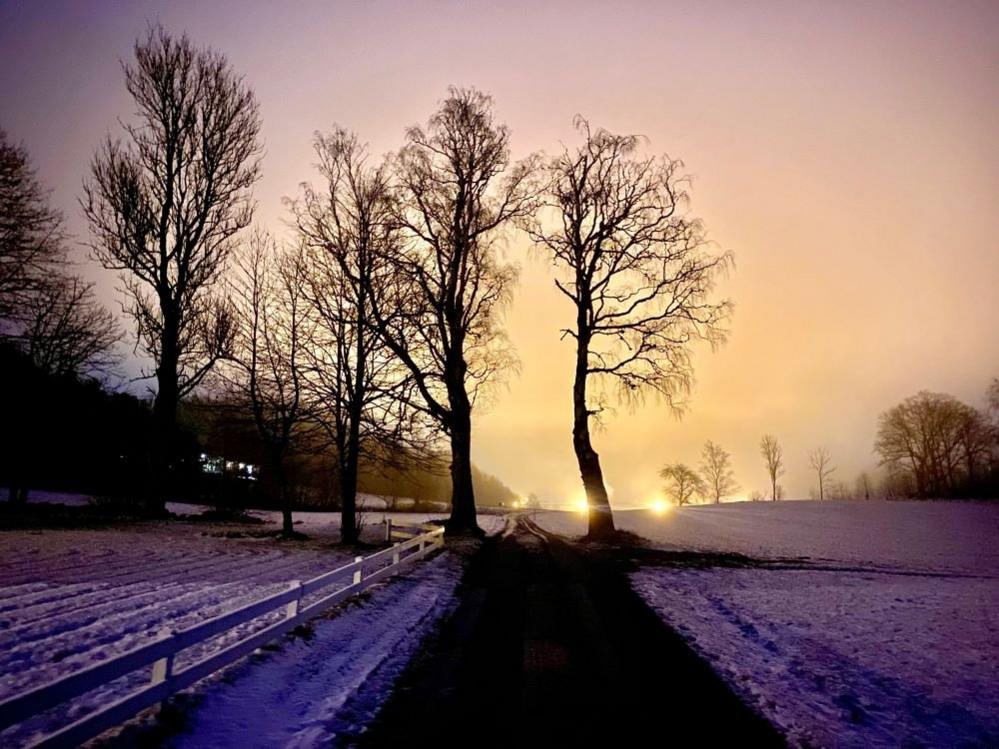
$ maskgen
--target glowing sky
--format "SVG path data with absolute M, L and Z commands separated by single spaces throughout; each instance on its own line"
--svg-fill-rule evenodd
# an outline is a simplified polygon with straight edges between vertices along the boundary
M 657 403 L 612 415 L 595 439 L 616 504 L 646 503 L 659 484 L 655 474 L 664 462 L 696 462 L 705 438 L 715 439 L 732 452 L 744 494 L 767 485 L 757 446 L 762 432 L 774 432 L 786 446 L 788 495 L 801 498 L 810 490 L 807 450 L 824 444 L 851 486 L 858 470 L 874 465 L 871 449 L 877 413 L 920 388 L 947 391 L 978 405 L 991 376 L 999 375 L 999 3 L 975 3 L 405 3 L 222 3 L 0 2 L 0 127 L 26 146 L 77 237 L 86 232 L 75 201 L 90 155 L 118 116 L 130 113 L 117 61 L 151 20 L 221 49 L 254 86 L 261 104 L 267 150 L 258 192 L 258 221 L 280 232 L 285 213 L 280 201 L 311 175 L 310 135 L 335 123 L 356 129 L 378 154 L 399 147 L 404 126 L 425 120 L 449 84 L 474 85 L 494 95 L 498 114 L 512 128 L 514 156 L 575 142 L 571 122 L 576 112 L 611 130 L 646 134 L 651 148 L 683 159 L 694 178 L 693 205 L 717 244 L 736 253 L 737 269 L 722 290 L 737 302 L 730 343 L 716 353 L 697 353 L 698 382 L 687 416 L 678 423 Z M 544 262 L 528 253 L 524 237 L 514 236 L 507 254 L 523 267 L 522 282 L 507 321 L 524 368 L 488 413 L 477 415 L 473 459 L 520 491 L 559 502 L 577 492 L 578 476 L 571 448 L 571 349 L 556 336 L 571 313 L 553 289 Z M 114 280 L 92 269 L 110 299 Z

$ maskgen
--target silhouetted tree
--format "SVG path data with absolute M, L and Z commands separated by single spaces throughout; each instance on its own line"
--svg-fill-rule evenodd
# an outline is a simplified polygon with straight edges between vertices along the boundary
M 98 302 L 93 292 L 93 284 L 83 281 L 80 277 L 57 274 L 50 277 L 27 297 L 18 313 L 19 324 L 17 337 L 25 351 L 38 368 L 51 374 L 76 376 L 106 372 L 119 360 L 113 351 L 120 337 L 121 332 L 115 316 Z
M 120 272 L 128 302 L 126 310 L 135 321 L 139 345 L 154 360 L 157 385 L 154 410 L 166 436 L 174 431 L 178 400 L 195 389 L 215 363 L 229 352 L 234 327 L 226 304 L 212 293 L 239 232 L 250 223 L 253 212 L 251 190 L 259 175 L 259 113 L 254 95 L 220 52 L 196 49 L 186 35 L 176 39 L 160 27 L 154 27 L 134 46 L 135 62 L 123 63 L 125 86 L 136 107 L 136 120 L 123 125 L 128 143 L 108 139 L 94 157 L 81 204 L 91 227 L 93 256 L 106 267 Z
M 949 395 L 922 391 L 880 415 L 875 449 L 891 476 L 910 476 L 913 493 L 923 497 L 960 495 L 980 478 L 990 458 L 992 446 L 992 434 L 985 415 Z
M 704 496 L 708 493 L 709 487 L 694 470 L 684 464 L 677 463 L 668 465 L 661 470 L 659 475 L 666 483 L 664 491 L 668 497 L 672 498 L 677 506 L 681 506 L 691 503 L 695 497 Z
M 5 132 L 0 129 L 0 323 L 6 323 L 11 315 L 19 310 L 28 295 L 40 290 L 47 278 L 65 262 L 64 237 L 61 215 L 49 206 L 47 193 L 37 179 L 24 148 L 10 143 Z
M 293 204 L 300 235 L 309 248 L 309 270 L 305 291 L 317 319 L 308 353 L 310 360 L 310 382 L 318 402 L 316 412 L 335 448 L 341 508 L 341 539 L 346 543 L 356 543 L 359 530 L 356 523 L 358 468 L 362 456 L 403 468 L 403 460 L 422 455 L 429 462 L 427 429 L 419 411 L 410 407 L 413 397 L 413 375 L 393 354 L 374 323 L 373 307 L 388 310 L 395 268 L 388 260 L 401 240 L 394 217 L 388 168 L 368 166 L 366 148 L 348 131 L 336 127 L 329 135 L 316 134 L 314 148 L 323 185 L 318 191 L 304 184 L 302 198 Z
M 546 163 L 548 210 L 529 223 L 529 231 L 536 243 L 550 253 L 558 275 L 555 287 L 574 304 L 575 320 L 562 334 L 576 341 L 573 396 L 573 443 L 589 507 L 589 536 L 600 537 L 614 532 L 614 524 L 598 454 L 592 447 L 589 419 L 601 413 L 600 398 L 590 390 L 591 379 L 618 384 L 621 398 L 634 405 L 648 392 L 664 397 L 678 414 L 692 382 L 691 344 L 698 339 L 717 344 L 725 338 L 721 325 L 730 311 L 729 301 L 710 301 L 717 275 L 730 266 L 731 255 L 710 253 L 700 221 L 685 214 L 688 199 L 682 161 L 637 155 L 640 137 L 592 129 L 583 118 L 575 122 L 585 142 L 575 150 L 566 149 Z
M 825 489 L 826 483 L 836 469 L 831 466 L 831 459 L 828 452 L 825 448 L 821 447 L 809 453 L 809 463 L 812 469 L 816 471 L 818 481 L 819 495 L 820 500 L 825 499 Z
M 771 482 L 772 492 L 772 500 L 776 501 L 780 498 L 781 494 L 780 488 L 777 483 L 780 476 L 784 475 L 783 451 L 776 438 L 772 435 L 767 434 L 762 438 L 760 446 L 761 454 L 764 459 L 769 477 Z
M 40 369 L 49 374 L 75 376 L 106 371 L 115 361 L 112 350 L 120 335 L 114 315 L 99 304 L 93 292 L 93 285 L 65 271 L 69 263 L 61 215 L 48 206 L 47 194 L 34 175 L 26 151 L 9 143 L 4 132 L 0 130 L 0 336 L 10 339 Z
M 409 127 L 406 144 L 394 159 L 395 217 L 404 241 L 394 245 L 388 259 L 393 267 L 393 286 L 371 307 L 380 335 L 398 359 L 409 368 L 423 409 L 450 438 L 452 493 L 448 532 L 478 532 L 471 467 L 471 413 L 481 389 L 516 365 L 498 318 L 517 278 L 516 268 L 498 261 L 496 246 L 505 227 L 533 209 L 529 164 L 510 165 L 508 128 L 495 123 L 491 97 L 473 89 L 452 89 L 425 127 Z
M 733 493 L 739 489 L 731 465 L 730 454 L 719 445 L 709 440 L 705 444 L 702 454 L 701 474 L 708 490 L 707 494 L 717 503 L 724 497 Z
M 276 482 L 283 521 L 282 533 L 287 537 L 293 536 L 292 497 L 287 462 L 296 430 L 301 428 L 307 417 L 303 400 L 305 357 L 304 351 L 308 343 L 306 308 L 303 292 L 305 276 L 301 253 L 297 249 L 281 251 L 267 234 L 256 233 L 241 261 L 237 282 L 235 318 L 239 320 L 231 359 L 237 374 L 232 380 L 249 405 Z

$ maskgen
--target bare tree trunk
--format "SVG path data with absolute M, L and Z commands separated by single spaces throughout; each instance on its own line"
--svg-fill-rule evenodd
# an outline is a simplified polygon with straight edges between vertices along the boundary
M 155 467 L 156 475 L 152 486 L 143 499 L 147 511 L 154 515 L 165 515 L 165 505 L 171 482 L 170 466 L 173 458 L 179 396 L 179 356 L 176 343 L 176 324 L 172 315 L 164 312 L 164 327 L 161 342 L 161 359 L 156 370 L 157 384 L 157 392 L 154 402 L 154 419 L 157 432 L 157 441 L 155 459 Z
M 284 470 L 283 461 L 278 458 L 274 458 L 275 472 L 279 487 L 279 496 L 282 515 L 282 535 L 286 538 L 290 538 L 294 535 L 291 494 L 289 490 L 287 477 Z
M 589 426 L 590 415 L 586 402 L 586 384 L 588 348 L 589 344 L 583 334 L 577 338 L 577 358 L 573 391 L 574 412 L 573 435 L 573 444 L 586 496 L 588 520 L 588 536 L 592 538 L 604 538 L 614 533 L 615 529 L 607 492 L 604 483 L 598 455 L 591 445 Z
M 357 524 L 357 487 L 359 452 L 360 444 L 359 427 L 361 415 L 358 408 L 357 413 L 351 415 L 345 458 L 341 463 L 340 476 L 341 510 L 341 542 L 345 544 L 353 544 L 358 541 L 359 531 Z
M 471 467 L 471 406 L 462 384 L 451 397 L 452 421 L 450 433 L 451 455 L 451 465 L 450 469 L 452 482 L 451 513 L 447 528 L 448 533 L 479 533 L 477 522 Z

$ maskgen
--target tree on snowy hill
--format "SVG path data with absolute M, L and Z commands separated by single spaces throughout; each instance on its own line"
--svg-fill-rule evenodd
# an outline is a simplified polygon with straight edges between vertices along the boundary
M 821 447 L 809 453 L 809 463 L 812 469 L 816 471 L 818 481 L 819 495 L 819 500 L 824 500 L 826 495 L 825 488 L 836 468 L 831 465 L 831 459 L 828 451 Z
M 863 471 L 858 476 L 855 483 L 855 492 L 857 497 L 869 500 L 873 497 L 874 489 L 874 485 L 870 475 L 867 471 Z
M 893 477 L 900 493 L 910 493 L 923 498 L 969 496 L 996 496 L 995 435 L 985 414 L 949 395 L 923 391 L 882 413 L 879 419 L 875 448 L 889 476 Z
M 731 495 L 739 489 L 731 465 L 730 454 L 719 445 L 709 440 L 705 444 L 702 454 L 701 474 L 709 490 L 708 493 L 715 503 L 719 503 L 722 498 Z
M 677 506 L 689 505 L 696 497 L 703 497 L 709 493 L 709 487 L 696 472 L 685 464 L 678 463 L 668 465 L 661 470 L 659 475 L 666 483 L 664 490 L 667 496 L 672 499 Z
M 567 149 L 547 161 L 544 171 L 548 184 L 544 208 L 527 226 L 536 244 L 550 255 L 556 272 L 555 288 L 573 304 L 572 324 L 561 332 L 574 343 L 573 444 L 587 500 L 589 537 L 606 537 L 615 531 L 603 470 L 591 439 L 591 419 L 598 418 L 604 407 L 603 385 L 617 390 L 618 398 L 633 406 L 650 394 L 663 399 L 679 415 L 693 381 L 692 346 L 699 340 L 715 345 L 723 343 L 731 302 L 713 297 L 716 279 L 732 265 L 731 253 L 712 251 L 700 220 L 687 213 L 689 179 L 680 160 L 637 154 L 643 139 L 634 135 L 618 135 L 592 127 L 580 116 L 575 123 L 584 143 L 575 149 Z
M 126 299 L 126 310 L 135 323 L 138 346 L 154 361 L 157 387 L 153 409 L 161 426 L 162 481 L 169 477 L 169 457 L 179 401 L 193 391 L 218 361 L 229 354 L 234 329 L 228 306 L 218 295 L 217 286 L 238 233 L 250 224 L 254 208 L 251 191 L 260 174 L 259 108 L 253 93 L 220 52 L 196 48 L 186 35 L 176 38 L 157 25 L 134 45 L 135 62 L 123 63 L 125 86 L 136 108 L 136 119 L 124 123 L 126 143 L 108 138 L 93 159 L 80 204 L 90 225 L 92 255 L 106 268 L 120 272 Z M 162 510 L 165 495 L 149 498 L 152 510 Z
M 783 454 L 783 450 L 775 436 L 768 434 L 763 436 L 760 444 L 761 454 L 764 459 L 766 467 L 771 483 L 773 501 L 777 501 L 782 495 L 782 488 L 778 483 L 778 478 L 785 474 Z

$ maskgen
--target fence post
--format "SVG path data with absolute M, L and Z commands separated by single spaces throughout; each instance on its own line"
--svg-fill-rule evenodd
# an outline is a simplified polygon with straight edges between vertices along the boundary
M 387 542 L 391 542 L 392 536 L 392 520 L 390 516 L 385 519 L 386 527 L 386 532 L 385 539 Z
M 354 572 L 353 579 L 353 583 L 358 584 L 362 581 L 362 570 L 358 569 Z M 358 555 L 355 559 L 355 563 L 359 563 L 363 561 L 363 557 Z
M 419 540 L 418 549 L 418 557 L 422 557 L 424 553 L 424 543 L 425 539 L 421 536 Z
M 395 566 L 399 564 L 400 560 L 400 554 L 397 550 L 393 553 L 392 560 L 392 565 Z M 397 548 L 399 545 L 398 541 L 397 543 L 393 544 L 393 548 L 397 549 Z
M 290 582 L 290 589 L 297 589 L 297 596 L 286 605 L 286 619 L 294 619 L 299 613 L 302 596 L 302 584 L 300 580 L 294 580 Z
M 174 652 L 172 651 L 163 658 L 157 660 L 153 663 L 150 681 L 151 685 L 159 684 L 171 678 L 172 674 L 174 657 Z M 160 631 L 160 638 L 166 641 L 171 641 L 173 638 L 173 632 L 170 628 L 165 628 Z

